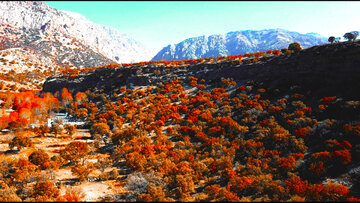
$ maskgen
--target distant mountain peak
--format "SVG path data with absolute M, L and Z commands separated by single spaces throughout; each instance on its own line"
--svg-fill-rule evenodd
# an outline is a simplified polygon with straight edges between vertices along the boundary
M 66 38 L 71 38 L 79 42 L 107 58 L 120 63 L 136 62 L 150 60 L 151 56 L 150 51 L 142 44 L 116 29 L 102 25 L 96 24 L 89 20 L 84 16 L 75 12 L 59 10 L 51 7 L 45 3 L 38 1 L 0 1 L 0 22 L 5 23 L 12 24 L 21 29 L 23 28 L 27 30 L 40 30 L 42 34 L 51 36 L 55 35 L 62 36 Z
M 186 39 L 179 43 L 165 47 L 156 54 L 152 60 L 154 61 L 161 60 L 173 60 L 192 59 L 230 55 L 237 55 L 247 53 L 279 49 L 287 48 L 290 43 L 295 42 L 300 43 L 303 48 L 305 48 L 320 44 L 327 43 L 327 39 L 319 34 L 301 34 L 297 32 L 285 30 L 286 29 L 275 28 L 277 29 L 249 30 L 233 31 L 223 34 L 218 34 L 206 36 L 205 35 Z

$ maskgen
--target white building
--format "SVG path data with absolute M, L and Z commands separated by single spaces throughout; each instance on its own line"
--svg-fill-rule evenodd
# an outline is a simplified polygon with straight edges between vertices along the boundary
M 51 118 L 47 119 L 47 123 L 48 127 L 52 127 L 52 123 L 56 120 L 61 120 L 63 124 L 64 125 L 69 124 L 79 126 L 77 125 L 81 125 L 85 124 L 85 122 L 79 119 L 69 116 L 69 114 L 67 113 L 57 113 Z

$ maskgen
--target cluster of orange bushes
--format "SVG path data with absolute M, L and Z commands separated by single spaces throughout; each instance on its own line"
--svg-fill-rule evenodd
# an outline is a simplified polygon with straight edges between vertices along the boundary
M 240 63 L 243 57 L 245 57 L 254 58 L 252 57 L 259 58 L 260 56 L 264 56 L 265 53 L 268 55 L 280 55 L 281 51 L 279 50 L 269 50 L 265 52 L 246 53 L 243 55 L 233 55 L 227 56 L 209 57 L 196 59 L 184 60 L 177 60 L 167 61 L 163 60 L 157 61 L 150 61 L 135 63 L 124 63 L 121 65 L 126 66 L 142 66 L 150 64 L 155 65 L 163 65 L 173 67 L 180 66 L 186 64 L 193 64 L 211 62 L 211 61 L 215 62 L 229 61 L 234 60 L 238 60 Z
M 71 68 L 61 69 L 60 72 L 61 73 L 66 77 L 75 77 L 79 75 L 81 73 L 87 73 L 85 72 L 93 71 L 97 69 L 106 68 L 116 68 L 120 67 L 120 64 L 119 64 L 113 63 L 115 64 L 110 64 L 102 66 L 95 67 L 79 68 Z
M 339 130 L 345 135 L 337 137 L 330 133 L 326 135 L 326 139 L 318 140 L 317 129 L 337 131 L 335 121 L 331 120 L 318 121 L 312 116 L 314 112 L 323 112 L 323 110 L 308 106 L 303 102 L 306 96 L 298 94 L 272 102 L 261 96 L 268 92 L 263 88 L 256 89 L 254 95 L 250 96 L 249 87 L 241 86 L 230 94 L 229 89 L 237 83 L 229 79 L 224 79 L 220 88 L 208 89 L 197 84 L 198 78 L 189 77 L 187 81 L 190 85 L 197 88 L 193 94 L 186 93 L 180 81 L 174 80 L 162 84 L 157 87 L 138 90 L 123 88 L 115 90 L 110 97 L 95 93 L 86 92 L 88 101 L 101 99 L 100 104 L 84 102 L 79 107 L 87 109 L 93 115 L 86 117 L 92 125 L 92 135 L 101 142 L 115 144 L 115 152 L 110 156 L 113 162 L 124 161 L 132 170 L 146 174 L 155 173 L 163 184 L 157 185 L 149 185 L 146 191 L 138 195 L 138 201 L 168 201 L 172 200 L 189 201 L 336 201 L 359 201 L 351 196 L 348 187 L 337 183 L 324 183 L 318 182 L 326 177 L 327 171 L 334 171 L 334 165 L 345 166 L 353 163 L 354 151 L 350 140 L 353 132 L 357 132 L 358 126 L 346 124 Z M 318 144 L 325 146 L 314 151 L 308 151 L 310 140 L 317 140 Z M 324 97 L 318 104 L 331 105 L 336 102 L 336 97 Z M 308 177 L 299 174 L 300 166 L 303 161 L 306 165 L 305 172 L 312 174 Z M 195 188 L 200 186 L 205 189 L 196 192 Z M 63 90 L 63 99 L 70 93 Z M 87 171 L 80 165 L 77 171 Z M 310 158 L 304 159 L 306 153 L 310 153 Z M 98 135 L 104 135 L 108 138 L 98 138 Z
M 10 128 L 13 129 L 22 129 L 27 127 L 31 123 L 42 123 L 49 117 L 49 113 L 51 109 L 57 108 L 58 99 L 54 97 L 51 93 L 46 93 L 41 97 L 37 96 L 33 91 L 26 91 L 18 93 L 8 93 L 5 97 L 3 96 L 4 101 L 2 109 L 9 109 L 13 110 L 7 115 L 1 116 L 0 129 Z
M 249 61 L 254 63 L 258 62 L 260 57 L 266 54 L 267 56 L 274 55 L 279 55 L 282 53 L 286 53 L 290 54 L 292 51 L 285 49 L 286 51 L 282 52 L 279 50 L 269 50 L 265 52 L 245 53 L 244 55 L 235 55 L 225 56 L 211 57 L 195 59 L 183 60 L 177 60 L 167 61 L 163 60 L 157 61 L 149 61 L 133 63 L 122 63 L 121 65 L 125 67 L 140 66 L 151 65 L 171 67 L 178 67 L 185 66 L 191 64 L 205 63 L 210 62 L 214 63 L 217 62 L 217 63 L 225 61 L 233 61 L 235 60 L 241 63 L 244 57 L 253 58 Z M 120 64 L 110 64 L 102 66 L 87 68 L 73 68 L 63 69 L 59 71 L 66 77 L 77 77 L 80 73 L 85 72 L 91 71 L 102 68 L 116 68 L 120 67 Z
M 43 80 L 47 77 L 54 74 L 57 71 L 51 70 L 47 70 L 41 71 L 38 69 L 36 69 L 32 71 L 19 72 L 19 73 L 13 70 L 11 70 L 6 73 L 0 73 L 0 80 L 3 80 L 11 82 L 7 84 L 3 83 L 5 82 L 0 82 L 0 90 L 11 91 L 16 91 L 25 88 L 19 88 L 17 84 L 19 84 L 24 85 L 27 89 L 31 89 L 34 87 L 40 91 L 41 87 L 38 82 Z M 10 83 L 15 82 L 15 85 Z
M 15 110 L 8 115 L 3 116 L 0 123 L 2 128 L 25 129 L 29 123 L 44 120 L 51 110 L 60 109 L 86 121 L 96 148 L 112 145 L 115 149 L 108 153 L 109 157 L 98 161 L 115 163 L 124 162 L 133 174 L 138 173 L 145 174 L 148 185 L 144 191 L 136 191 L 138 201 L 334 201 L 360 201 L 353 197 L 348 186 L 333 182 L 323 182 L 328 174 L 336 173 L 339 169 L 358 162 L 359 151 L 355 149 L 356 141 L 355 136 L 359 135 L 360 124 L 338 121 L 333 119 L 317 120 L 315 115 L 326 114 L 328 108 L 337 103 L 337 97 L 323 97 L 317 105 L 307 106 L 304 102 L 307 96 L 295 93 L 290 97 L 271 101 L 265 97 L 269 93 L 266 88 L 253 85 L 236 87 L 236 82 L 230 79 L 223 79 L 221 84 L 215 88 L 205 86 L 206 82 L 191 76 L 186 81 L 172 80 L 156 86 L 137 90 L 125 88 L 116 89 L 109 95 L 97 92 L 70 92 L 65 88 L 54 96 L 46 93 L 40 97 L 29 91 L 8 95 L 3 106 Z M 74 141 L 69 144 L 56 155 L 51 158 L 42 151 L 35 151 L 26 159 L 8 165 L 12 169 L 6 184 L 14 187 L 30 181 L 31 174 L 43 170 L 56 169 L 69 162 L 76 163 L 70 170 L 81 181 L 87 180 L 91 170 L 103 167 L 84 163 L 91 150 L 85 142 Z M 71 194 L 60 196 L 58 191 L 51 182 L 38 181 L 33 187 L 33 191 L 20 198 L 62 200 L 80 200 L 78 196 Z M 196 88 L 190 94 L 186 91 L 184 83 Z M 31 143 L 23 143 L 18 135 L 20 141 L 15 140 L 19 146 L 30 147 Z M 264 52 L 254 53 L 254 57 L 260 57 Z M 3 173 L 10 173 L 7 169 L 0 168 Z M 266 53 L 276 54 L 277 50 Z

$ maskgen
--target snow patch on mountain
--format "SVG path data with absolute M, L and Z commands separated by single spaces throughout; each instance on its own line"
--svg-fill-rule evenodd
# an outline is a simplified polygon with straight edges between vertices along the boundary
M 327 38 L 324 37 L 318 34 L 310 33 L 312 34 L 302 34 L 297 32 L 289 31 L 282 29 L 264 29 L 266 30 L 253 31 L 255 30 L 234 31 L 222 34 L 195 37 L 187 39 L 177 44 L 173 44 L 165 47 L 153 57 L 152 61 L 163 60 L 172 60 L 193 59 L 209 57 L 232 55 L 237 55 L 247 53 L 263 51 L 287 48 L 290 43 L 294 42 L 298 42 L 304 49 L 319 44 L 327 43 Z

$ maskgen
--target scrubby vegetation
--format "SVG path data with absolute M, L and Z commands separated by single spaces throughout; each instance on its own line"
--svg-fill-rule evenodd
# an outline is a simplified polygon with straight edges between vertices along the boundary
M 29 91 L 1 95 L 3 112 L 0 123 L 3 136 L 12 135 L 10 139 L 1 142 L 9 148 L 1 153 L 0 186 L 0 201 L 83 201 L 84 194 L 74 189 L 78 185 L 94 182 L 105 182 L 112 185 L 113 192 L 102 197 L 101 201 L 359 201 L 359 173 L 348 171 L 358 166 L 359 160 L 360 113 L 359 100 L 342 100 L 338 95 L 328 95 L 314 102 L 308 102 L 308 95 L 289 87 L 288 95 L 282 95 L 250 79 L 246 84 L 239 84 L 230 78 L 224 78 L 219 83 L 213 84 L 190 75 L 183 80 L 169 79 L 155 86 L 136 87 L 132 88 L 120 87 L 107 94 L 101 89 L 94 89 L 83 92 L 71 92 L 65 88 L 54 94 Z M 239 65 L 244 57 L 255 63 L 267 57 L 290 53 L 302 50 L 295 44 L 288 49 L 234 56 L 169 62 L 164 61 L 122 65 L 127 67 L 165 64 L 168 69 L 191 63 L 220 63 L 227 61 Z M 66 125 L 60 121 L 55 121 L 50 129 L 46 120 L 59 112 L 83 119 L 86 123 L 82 126 Z M 63 77 L 75 77 L 98 68 L 63 71 Z M 37 148 L 39 142 L 48 139 L 56 140 L 57 144 L 48 146 L 46 150 Z M 61 171 L 69 171 L 69 179 L 55 179 Z M 335 112 L 352 112 L 346 120 Z M 88 129 L 88 134 L 80 136 L 77 128 Z M 116 63 L 102 68 L 117 68 Z

